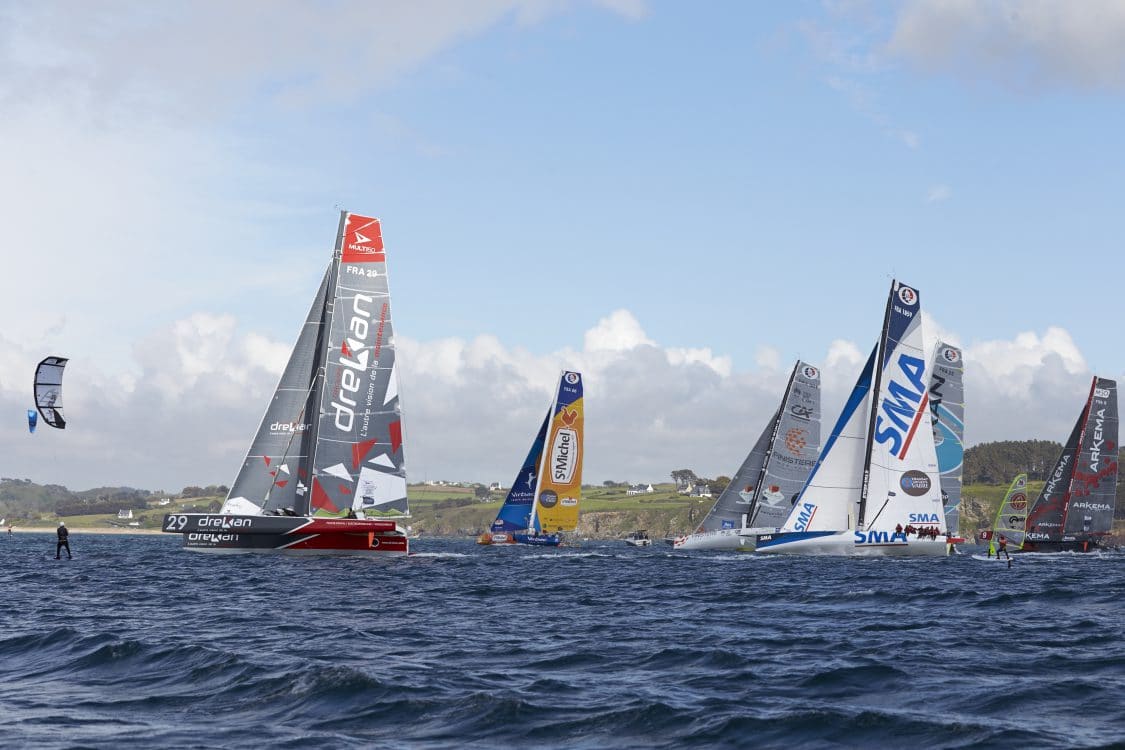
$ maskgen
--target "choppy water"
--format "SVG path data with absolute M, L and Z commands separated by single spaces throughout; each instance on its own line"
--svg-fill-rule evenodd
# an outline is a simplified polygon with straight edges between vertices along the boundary
M 1099 746 L 1125 742 L 1125 554 L 1026 556 L 1012 568 L 968 559 L 844 560 L 675 553 L 663 546 L 638 551 L 619 543 L 588 543 L 580 549 L 479 548 L 469 540 L 421 540 L 412 558 L 383 561 L 242 556 L 221 558 L 182 552 L 175 537 L 72 536 L 75 560 L 55 562 L 50 535 L 0 537 L 0 745 L 51 747 L 370 746 L 400 747 L 497 746 L 642 747 Z

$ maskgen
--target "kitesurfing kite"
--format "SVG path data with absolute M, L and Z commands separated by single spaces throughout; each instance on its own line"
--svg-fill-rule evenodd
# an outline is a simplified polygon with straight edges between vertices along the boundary
M 39 363 L 35 371 L 34 392 L 36 408 L 47 424 L 58 429 L 65 429 L 66 425 L 62 409 L 62 378 L 68 359 L 49 355 Z M 34 413 L 29 410 L 29 427 L 33 432 L 35 427 Z

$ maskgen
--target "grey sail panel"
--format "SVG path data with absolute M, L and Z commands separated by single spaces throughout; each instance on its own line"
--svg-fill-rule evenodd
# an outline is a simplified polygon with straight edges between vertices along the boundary
M 349 509 L 371 516 L 402 515 L 408 511 L 403 446 L 403 427 L 395 364 L 395 351 L 385 250 L 379 220 L 344 212 L 337 241 L 338 261 L 328 331 L 323 349 L 324 366 L 315 437 L 310 512 L 319 515 L 341 515 Z
M 326 324 L 326 301 L 335 264 L 329 264 L 279 382 L 253 439 L 246 458 L 230 489 L 223 511 L 236 512 L 250 510 L 241 503 L 248 502 L 265 510 L 292 508 L 299 514 L 307 513 L 313 419 L 317 405 L 314 384 L 317 380 L 319 356 Z
M 937 452 L 941 491 L 947 528 L 954 535 L 959 534 L 959 516 L 962 493 L 964 418 L 965 399 L 964 394 L 964 370 L 962 353 L 959 348 L 940 342 L 935 350 L 933 371 L 930 378 L 929 397 L 935 445 Z
M 761 479 L 755 489 L 753 506 L 748 526 L 762 528 L 780 528 L 792 510 L 795 501 L 810 474 L 819 454 L 821 413 L 820 376 L 818 369 L 804 362 L 798 362 L 796 366 L 773 432 L 772 443 Z
M 1079 417 L 1042 490 L 1028 513 L 1026 539 L 1030 541 L 1057 541 L 1061 540 L 1065 515 L 1065 505 L 1083 425 L 1083 414 Z
M 741 528 L 743 516 L 747 514 L 753 501 L 754 491 L 764 466 L 774 425 L 777 418 L 776 414 L 768 423 L 751 450 L 698 528 L 697 532 L 708 532 L 724 529 Z
M 1084 427 L 1072 475 L 1063 531 L 1068 535 L 1097 535 L 1109 533 L 1112 528 L 1118 472 L 1118 413 L 1116 380 L 1095 377 L 1085 411 Z
M 66 423 L 63 413 L 62 388 L 63 376 L 68 359 L 55 356 L 49 356 L 40 361 L 37 366 L 34 378 L 33 390 L 36 407 L 43 419 L 49 426 L 59 429 L 65 429 Z

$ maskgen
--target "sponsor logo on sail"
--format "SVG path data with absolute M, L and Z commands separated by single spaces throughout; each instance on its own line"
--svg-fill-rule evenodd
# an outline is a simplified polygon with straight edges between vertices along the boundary
M 385 261 L 385 252 L 381 232 L 381 226 L 378 219 L 373 219 L 352 214 L 348 216 L 344 245 L 342 252 L 342 261 L 346 263 L 353 262 L 360 263 Z
M 552 482 L 559 484 L 569 484 L 573 479 L 578 462 L 578 433 L 573 429 L 564 427 L 559 429 L 555 436 L 552 447 L 550 467 Z
M 813 517 L 814 517 L 817 507 L 814 503 L 808 502 L 802 502 L 800 508 L 794 527 L 796 531 L 807 531 Z
M 931 524 L 935 524 L 939 523 L 939 518 L 937 513 L 911 513 L 908 517 L 909 523 Z
M 930 478 L 924 472 L 917 470 L 910 470 L 902 474 L 899 483 L 903 491 L 910 496 L 919 497 L 928 493 L 932 485 Z
M 942 356 L 948 363 L 957 363 L 961 357 L 959 350 L 951 347 L 945 347 L 942 351 Z
M 545 508 L 553 508 L 558 502 L 558 497 L 556 493 L 550 490 L 545 490 L 539 494 L 539 504 Z
M 271 432 L 278 433 L 291 433 L 308 431 L 311 427 L 311 423 L 287 422 L 275 422 L 270 425 Z
M 787 431 L 784 441 L 786 449 L 792 456 L 799 457 L 804 449 L 807 445 L 808 432 L 801 428 L 794 427 Z
M 1010 498 L 1009 503 L 1010 507 L 1014 510 L 1024 510 L 1027 506 L 1027 496 L 1023 493 L 1016 493 Z
M 1105 511 L 1107 512 L 1111 510 L 1111 506 L 1106 503 L 1095 503 L 1087 501 L 1082 501 L 1078 502 L 1072 502 L 1071 507 L 1083 510 L 1096 511 Z
M 573 372 L 567 372 L 564 377 L 564 379 L 567 383 L 571 385 L 575 385 L 579 382 L 580 378 L 580 374 Z
M 918 297 L 917 292 L 911 288 L 906 286 L 900 286 L 898 292 L 898 296 L 902 303 L 908 306 L 912 306 L 917 303 Z
M 560 507 L 574 507 L 578 505 L 578 499 L 571 497 L 563 497 L 560 502 Z
M 905 457 L 929 399 L 924 384 L 925 364 L 922 360 L 904 353 L 899 356 L 897 362 L 897 371 L 891 372 L 885 398 L 881 398 L 874 437 L 876 442 L 886 445 L 888 452 L 901 460 Z
M 1106 399 L 1110 397 L 1111 393 L 1110 389 L 1095 388 L 1093 392 L 1096 398 L 1101 398 Z
M 338 384 L 331 403 L 336 428 L 343 432 L 353 432 L 360 389 L 371 359 L 372 351 L 366 343 L 372 329 L 373 309 L 375 302 L 374 297 L 357 292 L 353 298 L 345 338 L 341 345 L 338 361 L 341 366 Z M 381 339 L 387 312 L 387 306 L 385 302 L 377 330 Z
M 1091 445 L 1091 458 L 1090 462 L 1091 470 L 1095 472 L 1099 471 L 1099 465 L 1101 458 L 1102 447 L 1105 443 L 1104 436 L 1105 408 L 1104 406 L 1096 412 L 1093 434 L 1093 439 Z
M 810 408 L 800 404 L 793 404 L 790 408 L 790 412 L 794 417 L 805 421 L 809 421 L 813 412 L 814 411 Z
M 806 379 L 813 380 L 817 379 L 819 375 L 818 369 L 810 365 L 806 365 L 802 370 L 802 374 Z

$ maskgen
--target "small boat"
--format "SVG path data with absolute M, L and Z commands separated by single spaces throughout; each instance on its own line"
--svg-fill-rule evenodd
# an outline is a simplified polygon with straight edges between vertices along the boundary
M 676 539 L 673 545 L 676 550 L 731 550 L 754 551 L 757 535 L 775 532 L 788 516 L 794 500 L 815 464 L 820 447 L 820 376 L 817 368 L 799 360 L 795 365 L 778 408 L 732 479 L 695 532 Z
M 583 384 L 581 374 L 573 371 L 562 371 L 552 403 L 533 441 L 530 449 L 493 523 L 476 541 L 482 545 L 521 544 L 536 546 L 560 546 L 563 532 L 573 531 L 577 525 L 581 492 L 581 471 L 583 455 Z
M 1094 376 L 1087 400 L 1048 480 L 1027 515 L 1023 552 L 1088 552 L 1100 547 L 1112 531 L 1118 475 L 1118 409 L 1116 380 Z
M 888 295 L 882 331 L 807 481 L 780 532 L 757 536 L 758 553 L 853 556 L 933 556 L 949 554 L 936 450 L 928 400 L 930 382 L 922 329 L 919 291 L 895 280 Z
M 652 541 L 646 530 L 637 530 L 624 539 L 627 545 L 635 547 L 647 547 L 651 545 Z
M 404 461 L 402 414 L 399 402 L 385 250 L 379 220 L 342 211 L 334 251 L 294 348 L 241 468 L 219 513 L 177 513 L 164 515 L 162 531 L 182 534 L 185 550 L 222 554 L 277 552 L 289 554 L 380 556 L 408 554 L 406 529 L 397 522 L 408 514 Z

